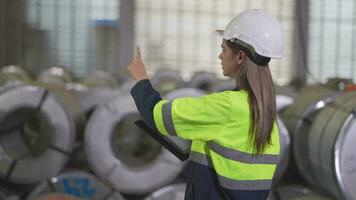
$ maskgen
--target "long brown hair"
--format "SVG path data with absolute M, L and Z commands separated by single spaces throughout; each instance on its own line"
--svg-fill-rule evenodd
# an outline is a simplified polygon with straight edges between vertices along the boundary
M 249 102 L 251 113 L 251 121 L 249 133 L 250 133 L 249 138 L 252 145 L 253 151 L 257 155 L 263 153 L 267 145 L 271 145 L 271 135 L 272 131 L 276 118 L 276 97 L 275 90 L 272 78 L 268 64 L 263 66 L 255 64 L 247 55 L 245 60 L 240 67 L 238 76 L 236 77 L 238 86 L 242 89 L 247 91 L 249 98 Z M 228 48 L 229 46 L 236 55 L 240 50 L 244 51 L 248 55 L 252 55 L 243 48 L 238 43 L 229 41 L 226 41 Z

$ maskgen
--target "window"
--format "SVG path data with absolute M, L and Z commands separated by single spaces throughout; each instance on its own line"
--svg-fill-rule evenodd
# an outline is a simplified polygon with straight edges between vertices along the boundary
M 356 2 L 352 0 L 333 1 L 321 0 L 310 0 L 309 18 L 308 51 L 308 66 L 313 76 L 318 79 L 313 81 L 313 77 L 309 77 L 308 81 L 311 82 L 319 81 L 324 82 L 331 77 L 352 78 L 356 81 L 356 64 L 355 60 L 356 52 Z
M 119 0 L 27 0 L 26 23 L 25 36 L 24 62 L 26 66 L 39 71 L 52 65 L 62 65 L 67 67 L 78 76 L 82 76 L 91 71 L 97 69 L 101 69 L 110 71 L 117 69 L 118 45 L 118 36 Z
M 221 70 L 218 58 L 221 40 L 214 34 L 214 30 L 219 29 L 224 29 L 230 19 L 242 11 L 248 8 L 260 8 L 265 10 L 276 17 L 282 24 L 284 35 L 284 56 L 282 60 L 271 60 L 271 70 L 275 81 L 280 84 L 287 84 L 292 77 L 293 57 L 294 7 L 295 0 L 271 0 L 267 1 L 263 0 L 193 0 L 152 0 L 148 1 L 144 0 L 136 0 L 135 17 L 135 41 L 142 49 L 142 53 L 150 74 L 161 68 L 167 68 L 177 70 L 181 73 L 184 79 L 189 79 L 195 71 L 209 71 L 221 76 Z

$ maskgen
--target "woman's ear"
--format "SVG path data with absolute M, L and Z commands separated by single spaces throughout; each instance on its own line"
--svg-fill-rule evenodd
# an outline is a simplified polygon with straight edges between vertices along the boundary
M 236 56 L 238 65 L 240 65 L 245 61 L 246 57 L 245 51 L 244 53 L 241 49 Z

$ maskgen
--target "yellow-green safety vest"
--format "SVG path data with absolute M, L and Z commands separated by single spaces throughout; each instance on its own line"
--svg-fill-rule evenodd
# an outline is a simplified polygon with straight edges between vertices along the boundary
M 215 93 L 198 98 L 193 98 L 189 97 L 176 99 L 172 101 L 164 100 L 159 101 L 154 108 L 154 120 L 156 127 L 161 134 L 166 135 L 168 134 L 192 141 L 190 160 L 214 169 L 218 177 L 219 184 L 225 188 L 235 190 L 263 190 L 270 189 L 280 150 L 279 136 L 278 127 L 276 123 L 273 128 L 271 138 L 271 145 L 268 145 L 262 155 L 254 155 L 249 141 L 250 113 L 247 91 L 241 90 L 239 91 L 228 91 Z

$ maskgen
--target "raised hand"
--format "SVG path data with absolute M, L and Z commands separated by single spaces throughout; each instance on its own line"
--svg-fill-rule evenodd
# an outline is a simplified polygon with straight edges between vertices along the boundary
M 143 80 L 144 79 L 148 79 L 148 78 L 144 63 L 143 62 L 141 56 L 140 48 L 138 47 L 137 46 L 136 52 L 136 56 L 127 67 L 127 69 L 129 73 L 132 77 L 134 79 L 137 81 Z

